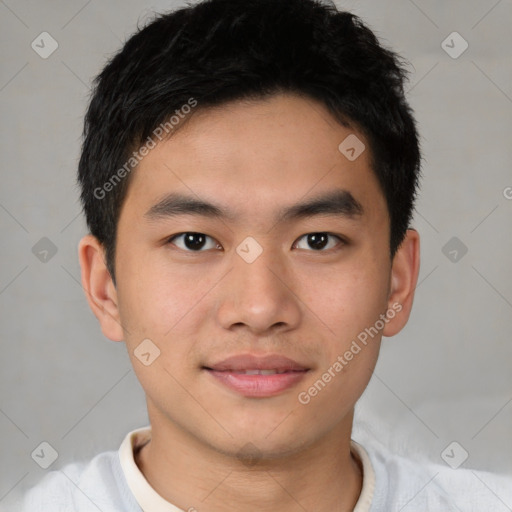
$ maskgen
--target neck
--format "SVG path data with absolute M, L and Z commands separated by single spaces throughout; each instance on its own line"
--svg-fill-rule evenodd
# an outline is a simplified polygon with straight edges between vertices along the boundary
M 359 497 L 362 486 L 362 467 L 351 452 L 350 440 L 353 415 L 353 410 L 346 422 L 309 446 L 279 458 L 261 457 L 242 461 L 239 456 L 222 453 L 168 421 L 164 422 L 157 414 L 150 415 L 152 428 L 152 439 L 136 455 L 135 461 L 149 484 L 166 500 L 185 511 L 197 509 L 203 512 L 231 512 L 243 510 L 294 512 L 307 510 L 339 512 L 352 511 Z

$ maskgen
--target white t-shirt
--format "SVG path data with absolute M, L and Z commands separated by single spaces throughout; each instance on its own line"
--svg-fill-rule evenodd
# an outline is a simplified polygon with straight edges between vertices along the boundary
M 353 454 L 360 459 L 363 469 L 363 484 L 361 494 L 353 512 L 510 512 L 512 508 L 512 475 L 497 475 L 492 473 L 461 468 L 455 469 L 439 464 L 421 464 L 401 456 L 392 454 L 382 447 L 368 444 L 364 447 L 352 439 L 351 445 Z M 138 468 L 134 459 L 134 451 L 149 440 L 151 429 L 147 426 L 128 433 L 117 451 L 103 452 L 87 462 L 79 462 L 66 465 L 60 470 L 50 472 L 24 496 L 21 512 L 182 512 L 201 511 L 201 502 L 192 505 L 185 511 L 166 501 L 151 487 Z

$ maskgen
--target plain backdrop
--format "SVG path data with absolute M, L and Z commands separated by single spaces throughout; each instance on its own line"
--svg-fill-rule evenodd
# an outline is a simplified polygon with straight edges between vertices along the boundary
M 407 94 L 418 121 L 424 155 L 422 188 L 413 225 L 421 234 L 421 271 L 412 316 L 406 328 L 397 337 L 384 339 L 378 366 L 357 408 L 353 438 L 361 441 L 370 437 L 400 453 L 444 464 L 441 453 L 454 441 L 469 454 L 462 467 L 512 473 L 512 273 L 512 56 L 512 1 L 387 0 L 339 1 L 336 6 L 361 15 L 382 41 L 410 61 L 411 76 Z M 124 344 L 105 340 L 87 304 L 80 282 L 77 243 L 86 232 L 75 182 L 83 119 L 92 78 L 126 39 L 156 11 L 167 11 L 184 4 L 170 1 L 0 0 L 0 173 L 0 316 L 0 508 L 43 477 L 44 473 L 78 459 L 88 460 L 101 451 L 117 449 L 127 431 L 148 424 L 144 395 L 133 372 Z M 31 456 L 42 441 L 50 444 L 59 454 L 50 469 L 42 469 Z M 55 52 L 43 59 L 30 45 L 45 31 L 59 44 Z

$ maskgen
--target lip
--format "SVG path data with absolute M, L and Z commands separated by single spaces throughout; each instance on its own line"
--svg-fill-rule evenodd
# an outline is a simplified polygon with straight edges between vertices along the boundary
M 306 374 L 311 369 L 287 357 L 276 354 L 268 354 L 264 356 L 256 356 L 249 353 L 233 356 L 203 368 L 218 381 L 232 390 L 246 397 L 257 397 L 261 398 L 275 396 L 296 385 Z M 250 370 L 275 370 L 281 373 L 267 374 L 246 374 L 241 372 Z
M 228 370 L 239 371 L 251 369 L 266 370 L 275 369 L 279 371 L 297 371 L 308 370 L 309 368 L 287 357 L 277 354 L 268 354 L 261 356 L 250 354 L 241 354 L 232 356 L 218 362 L 204 367 L 218 371 L 224 371 Z

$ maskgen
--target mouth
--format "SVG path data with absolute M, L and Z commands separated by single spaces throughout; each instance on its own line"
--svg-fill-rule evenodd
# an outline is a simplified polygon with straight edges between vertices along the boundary
M 306 370 L 289 370 L 267 369 L 254 369 L 236 370 L 232 369 L 224 370 L 215 370 L 211 368 L 205 367 L 205 369 L 215 371 L 230 372 L 230 373 L 246 375 L 271 375 L 305 371 Z
M 243 396 L 255 398 L 262 398 L 275 396 L 295 386 L 311 369 L 289 358 L 275 354 L 267 355 L 263 357 L 248 354 L 229 357 L 217 363 L 202 367 L 202 369 L 214 378 L 217 382 Z

